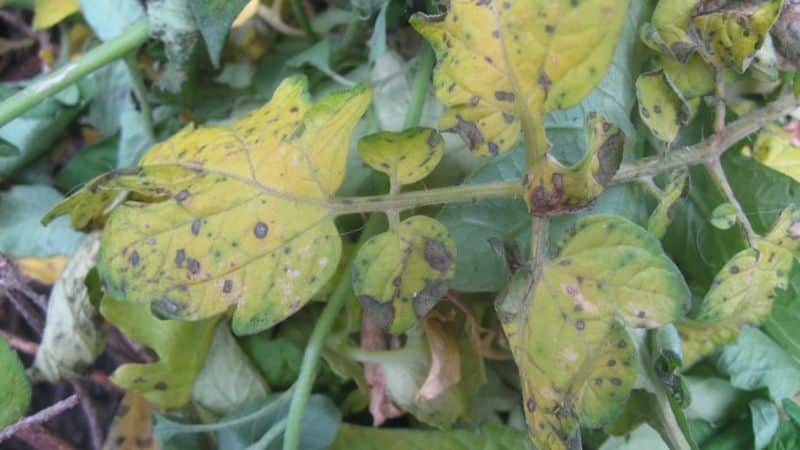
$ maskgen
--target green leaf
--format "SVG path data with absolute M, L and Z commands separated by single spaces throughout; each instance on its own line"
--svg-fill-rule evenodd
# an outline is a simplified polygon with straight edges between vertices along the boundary
M 83 235 L 70 229 L 68 221 L 63 219 L 58 220 L 46 228 L 39 223 L 42 216 L 52 207 L 63 199 L 60 193 L 48 186 L 32 186 L 18 185 L 13 187 L 8 191 L 0 193 L 0 227 L 3 231 L 0 235 L 0 252 L 15 257 L 45 257 L 72 254 L 80 245 Z
M 688 171 L 679 171 L 671 176 L 669 183 L 664 190 L 663 196 L 659 201 L 658 205 L 652 212 L 648 221 L 647 228 L 650 233 L 659 238 L 663 237 L 675 214 L 676 203 L 687 194 L 688 182 Z
M 231 333 L 227 323 L 222 322 L 217 327 L 203 367 L 198 375 L 193 388 L 192 397 L 195 403 L 217 414 L 227 414 L 249 402 L 264 398 L 267 392 L 267 386 L 245 354 L 239 347 Z
M 740 73 L 744 73 L 761 47 L 771 27 L 778 17 L 783 0 L 762 0 L 751 2 L 730 1 L 701 3 L 693 13 L 692 21 L 697 31 L 699 39 L 706 45 L 705 56 L 709 62 L 718 67 L 726 66 Z
M 600 450 L 640 450 L 644 449 L 651 450 L 668 450 L 669 448 L 664 442 L 656 430 L 647 424 L 643 424 L 637 428 L 631 433 L 624 437 L 610 437 L 600 448 Z
M 398 183 L 403 184 L 411 184 L 421 180 L 431 173 L 441 160 L 444 153 L 444 141 L 439 133 L 434 129 L 422 127 L 418 127 L 399 132 L 381 132 L 362 137 L 358 144 L 358 150 L 362 158 L 369 166 L 378 171 L 385 173 Z
M 230 27 L 237 16 L 248 2 L 250 0 L 193 0 L 188 2 L 188 6 L 194 18 L 197 27 L 205 41 L 211 61 L 215 67 L 219 65 L 222 52 Z
M 170 61 L 181 66 L 187 62 L 194 47 L 198 40 L 199 34 L 195 20 L 190 9 L 190 3 L 194 0 L 152 0 L 147 2 L 147 16 L 150 27 L 151 36 L 164 42 L 166 53 Z
M 767 446 L 778 429 L 780 421 L 778 410 L 774 403 L 761 399 L 755 399 L 748 404 L 751 414 L 755 445 L 754 449 L 759 450 L 763 449 Z
M 658 139 L 669 144 L 676 139 L 681 128 L 688 120 L 688 108 L 681 97 L 675 92 L 668 77 L 662 70 L 641 74 L 636 83 L 636 90 L 639 103 L 639 114 L 643 121 Z
M 86 238 L 81 246 L 72 256 L 52 288 L 48 302 L 45 328 L 31 371 L 31 379 L 44 380 L 55 383 L 83 376 L 103 350 L 105 345 L 105 332 L 100 326 L 100 317 L 91 301 L 85 280 L 90 270 L 94 267 L 96 256 L 99 250 L 99 235 L 91 234 Z
M 85 147 L 61 169 L 55 181 L 56 186 L 62 191 L 71 193 L 92 179 L 116 167 L 117 151 L 119 141 L 118 137 L 114 137 L 105 139 Z
M 697 44 L 690 30 L 690 24 L 693 12 L 700 0 L 659 0 L 652 17 L 650 25 L 646 25 L 642 30 L 642 39 L 654 50 L 660 51 L 681 62 L 686 62 L 691 55 L 696 50 Z
M 718 347 L 736 339 L 742 326 L 748 324 L 759 324 L 770 312 L 773 300 L 778 290 L 788 288 L 788 276 L 793 263 L 793 257 L 789 252 L 766 241 L 755 242 L 754 248 L 742 250 L 725 265 L 714 280 L 699 309 L 688 318 L 679 322 L 678 326 L 683 342 L 684 359 L 687 367 L 715 351 Z
M 441 130 L 458 132 L 469 144 L 470 149 L 482 154 L 493 155 L 509 150 L 516 142 L 522 129 L 538 126 L 546 112 L 572 107 L 581 101 L 605 76 L 625 21 L 628 1 L 588 0 L 577 2 L 565 0 L 554 1 L 506 2 L 493 0 L 479 3 L 464 1 L 453 2 L 445 18 L 418 14 L 411 18 L 412 25 L 431 43 L 437 55 L 438 64 L 433 77 L 437 98 L 449 108 L 439 121 Z
M 373 63 L 373 64 L 379 60 L 387 50 L 387 42 L 386 18 L 387 10 L 392 1 L 386 0 L 383 3 L 375 20 L 372 34 L 367 43 L 369 47 L 369 61 Z
M 380 326 L 394 334 L 400 334 L 416 324 L 418 318 L 425 316 L 448 291 L 448 281 L 454 276 L 456 251 L 455 246 L 446 227 L 434 219 L 420 215 L 406 219 L 397 228 L 373 237 L 362 246 L 355 257 L 352 276 L 354 293 L 364 308 L 377 322 Z
M 347 424 L 343 424 L 330 450 L 426 450 L 430 449 L 445 450 L 516 450 L 524 448 L 527 444 L 527 438 L 523 432 L 510 427 L 499 424 L 490 423 L 481 428 L 478 432 L 465 430 L 437 431 L 431 431 L 404 429 L 374 428 Z
M 800 425 L 791 421 L 782 421 L 779 427 L 768 447 L 769 450 L 792 450 L 800 447 Z
M 112 2 L 101 0 L 79 0 L 81 7 L 81 11 L 84 18 L 97 36 L 104 41 L 111 39 L 120 35 L 131 25 L 145 17 L 145 12 L 140 3 L 136 0 L 116 0 Z
M 664 71 L 665 75 L 669 80 L 672 86 L 682 99 L 689 100 L 709 94 L 714 91 L 715 87 L 714 71 L 700 56 L 694 53 L 685 64 L 667 57 L 660 57 L 659 61 Z
M 206 318 L 234 309 L 233 329 L 236 334 L 254 333 L 273 326 L 301 308 L 334 275 L 341 253 L 341 242 L 327 202 L 342 183 L 350 133 L 369 103 L 370 92 L 364 87 L 330 94 L 312 107 L 303 77 L 284 80 L 270 103 L 226 127 L 195 128 L 190 126 L 149 150 L 136 170 L 106 174 L 94 180 L 51 212 L 46 219 L 69 212 L 76 227 L 81 228 L 102 224 L 104 212 L 122 188 L 139 195 L 139 201 L 129 200 L 113 209 L 105 226 L 98 269 L 110 295 L 123 301 L 152 304 L 165 317 L 193 320 Z
M 286 389 L 290 387 L 299 374 L 303 353 L 302 347 L 288 339 L 281 337 L 277 337 L 273 339 L 268 339 L 260 335 L 242 337 L 240 343 L 245 351 L 273 389 Z
M 16 351 L 9 346 L 4 337 L 0 336 L 0 429 L 14 423 L 26 413 L 31 401 L 31 386 L 25 374 L 23 366 L 17 355 Z
M 132 167 L 137 165 L 141 158 L 154 143 L 152 138 L 149 133 L 146 120 L 141 113 L 133 109 L 126 109 L 121 112 L 120 119 L 120 133 L 119 142 L 116 159 L 117 161 L 117 167 Z
M 312 46 L 288 59 L 285 63 L 288 67 L 299 68 L 305 65 L 312 66 L 332 79 L 342 85 L 352 87 L 355 83 L 345 78 L 334 71 L 330 64 L 333 48 L 330 40 L 324 39 Z
M 577 221 L 574 230 L 558 249 L 556 256 L 544 266 L 540 281 L 526 303 L 536 305 L 536 313 L 503 324 L 523 381 L 523 395 L 530 437 L 538 447 L 567 449 L 580 421 L 596 427 L 608 423 L 622 408 L 636 378 L 636 356 L 631 339 L 619 320 L 635 327 L 654 328 L 679 318 L 689 298 L 688 289 L 679 271 L 663 253 L 657 240 L 641 228 L 624 219 L 612 216 L 590 216 Z
M 725 202 L 719 205 L 713 210 L 711 220 L 712 225 L 718 229 L 725 230 L 732 228 L 737 222 L 737 209 L 730 203 Z
M 794 396 L 800 389 L 800 363 L 758 329 L 750 327 L 744 327 L 740 337 L 736 342 L 724 348 L 717 362 L 717 368 L 730 376 L 732 384 L 736 387 L 747 390 L 768 389 L 771 398 L 776 401 Z
M 787 290 L 779 293 L 774 301 L 770 315 L 764 321 L 763 326 L 765 331 L 788 352 L 800 361 L 800 327 L 796 327 L 800 320 L 800 266 L 796 262 L 789 275 L 790 284 Z
M 124 61 L 117 61 L 101 68 L 87 77 L 92 96 L 88 114 L 85 120 L 105 137 L 111 137 L 120 130 L 122 113 L 127 110 L 135 108 L 131 99 L 132 91 L 132 82 L 129 71 Z M 82 151 L 75 157 L 81 156 Z
M 158 362 L 142 364 L 125 364 L 117 368 L 111 378 L 114 383 L 122 388 L 140 393 L 149 401 L 165 409 L 174 409 L 182 407 L 191 400 L 193 386 L 206 358 L 218 320 L 212 319 L 197 322 L 169 321 L 161 320 L 153 316 L 148 305 L 141 305 L 117 301 L 105 296 L 101 304 L 100 311 L 105 318 L 133 340 L 153 350 L 158 356 Z

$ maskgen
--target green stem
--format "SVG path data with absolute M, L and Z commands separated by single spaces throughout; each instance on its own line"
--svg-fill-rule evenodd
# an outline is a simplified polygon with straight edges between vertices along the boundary
M 27 87 L 6 100 L 0 105 L 0 127 L 34 107 L 42 101 L 55 94 L 92 72 L 116 59 L 121 58 L 137 48 L 147 40 L 149 27 L 147 21 L 140 21 L 130 27 L 117 37 L 102 44 L 87 53 L 78 60 L 67 64 L 60 68 L 33 82 Z
M 429 82 L 435 59 L 433 50 L 427 42 L 421 42 L 422 47 L 418 56 L 419 66 L 413 82 L 411 98 L 404 125 L 405 130 L 419 125 L 424 107 L 429 88 Z
M 337 285 L 315 325 L 306 347 L 299 375 L 295 385 L 295 391 L 291 401 L 284 440 L 283 450 L 298 450 L 300 438 L 301 424 L 306 404 L 310 395 L 317 371 L 319 367 L 321 353 L 326 339 L 330 332 L 336 319 L 347 300 L 352 293 L 351 278 L 353 259 L 349 260 Z M 372 215 L 368 220 L 357 244 L 357 248 L 361 247 L 367 240 L 380 232 L 383 228 L 383 222 L 380 215 Z
M 294 15 L 299 24 L 306 34 L 307 38 L 312 41 L 317 41 L 318 38 L 312 27 L 310 22 L 307 16 L 301 0 L 290 0 L 291 7 Z
M 147 90 L 140 70 L 138 66 L 135 53 L 129 53 L 124 60 L 131 78 L 133 90 L 139 103 L 144 121 L 147 134 L 151 141 L 155 143 L 155 136 L 151 106 L 147 98 Z

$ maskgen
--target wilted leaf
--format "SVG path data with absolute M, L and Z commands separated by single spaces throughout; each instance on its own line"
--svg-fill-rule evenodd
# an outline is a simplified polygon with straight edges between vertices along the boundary
M 424 328 L 431 354 L 431 367 L 427 377 L 417 393 L 417 400 L 431 400 L 439 396 L 452 386 L 458 384 L 461 378 L 461 361 L 458 337 L 449 333 L 447 327 L 448 318 L 439 314 L 433 313 L 425 318 Z
M 569 448 L 577 430 L 579 420 L 595 426 L 604 425 L 621 410 L 636 377 L 636 356 L 630 336 L 617 318 L 634 327 L 653 328 L 680 318 L 690 293 L 678 269 L 663 253 L 657 240 L 635 224 L 615 216 L 590 216 L 577 221 L 575 230 L 560 247 L 556 257 L 544 266 L 540 282 L 526 303 L 535 305 L 535 312 L 519 322 L 505 322 L 504 326 L 523 382 L 523 398 L 531 438 L 538 447 L 552 449 Z
M 693 14 L 693 23 L 701 40 L 706 46 L 706 56 L 711 63 L 718 67 L 726 66 L 740 73 L 744 73 L 761 47 L 770 29 L 777 18 L 783 2 L 782 0 L 766 0 L 746 1 L 724 0 L 712 2 L 701 2 Z
M 416 323 L 417 319 L 426 315 L 448 290 L 448 283 L 455 273 L 455 245 L 446 228 L 436 220 L 425 216 L 414 216 L 403 221 L 398 228 L 373 237 L 362 246 L 356 256 L 352 277 L 354 291 L 359 301 L 368 313 L 385 329 L 395 334 L 404 332 Z
M 341 242 L 327 202 L 342 183 L 350 132 L 369 102 L 370 92 L 364 88 L 333 93 L 312 107 L 307 96 L 305 79 L 297 77 L 284 80 L 269 103 L 228 127 L 186 128 L 170 139 L 153 147 L 143 158 L 139 169 L 102 175 L 54 210 L 46 218 L 70 212 L 76 227 L 96 226 L 120 189 L 130 190 L 145 202 L 130 200 L 114 208 L 105 226 L 98 268 L 110 295 L 123 301 L 150 303 L 163 316 L 193 320 L 214 316 L 235 307 L 233 327 L 235 334 L 254 333 L 273 326 L 301 308 L 335 271 L 341 254 Z
M 35 0 L 34 5 L 34 12 L 33 27 L 40 30 L 45 29 L 57 24 L 69 16 L 79 11 L 79 6 L 77 0 Z
M 145 364 L 125 364 L 117 368 L 111 378 L 114 383 L 127 390 L 136 392 L 152 403 L 162 408 L 171 409 L 180 408 L 191 400 L 193 386 L 206 358 L 218 320 L 212 319 L 197 322 L 169 321 L 160 320 L 153 316 L 148 305 L 141 305 L 113 300 L 106 296 L 101 303 L 100 311 L 105 318 L 133 340 L 153 350 L 159 358 L 157 362 Z
M 96 256 L 99 250 L 99 235 L 93 234 L 86 237 L 81 247 L 76 251 L 52 288 L 48 302 L 46 324 L 31 372 L 31 378 L 37 380 L 46 380 L 52 383 L 68 380 L 83 375 L 103 350 L 105 342 L 105 334 L 100 325 L 100 317 L 90 299 L 85 280 L 88 273 L 94 266 Z
M 792 255 L 784 249 L 765 241 L 759 241 L 751 248 L 743 250 L 734 256 L 721 270 L 715 278 L 699 309 L 688 318 L 680 321 L 677 325 L 683 341 L 684 362 L 688 368 L 702 358 L 710 354 L 720 346 L 736 339 L 742 326 L 746 324 L 758 324 L 769 314 L 777 289 L 785 289 L 788 285 L 788 275 L 793 262 Z
M 188 6 L 191 11 L 198 29 L 205 41 L 211 61 L 215 66 L 219 65 L 222 52 L 230 27 L 238 15 L 247 4 L 249 0 L 193 0 L 188 2 Z
M 16 351 L 11 348 L 3 337 L 0 335 L 0 430 L 15 422 L 24 415 L 28 408 L 31 400 L 31 387 L 24 371 L 22 364 L 17 355 Z
M 517 450 L 525 448 L 527 444 L 527 439 L 524 433 L 512 427 L 494 423 L 490 423 L 481 428 L 478 432 L 465 430 L 435 431 L 430 431 L 384 428 L 380 429 L 346 424 L 342 425 L 331 450 L 428 450 L 432 449 L 441 450 Z
M 210 348 L 204 364 L 195 382 L 192 397 L 197 404 L 217 414 L 227 414 L 249 402 L 264 398 L 267 392 L 267 387 L 263 380 L 234 339 L 226 322 L 222 322 L 218 325 Z
M 430 128 L 418 127 L 399 132 L 381 132 L 366 136 L 359 141 L 358 148 L 361 157 L 369 166 L 378 171 L 383 172 L 401 184 L 411 184 L 424 178 L 432 172 L 441 160 L 444 153 L 444 141 L 437 131 Z
M 544 139 L 542 122 L 546 112 L 570 107 L 580 102 L 605 75 L 625 20 L 628 1 L 598 0 L 570 1 L 566 0 L 517 2 L 492 0 L 481 2 L 453 1 L 446 17 L 415 15 L 410 22 L 432 45 L 437 55 L 438 63 L 434 76 L 435 95 L 449 108 L 440 120 L 440 129 L 461 133 L 472 150 L 482 154 L 498 154 L 511 148 L 516 142 L 522 129 L 527 133 L 539 132 Z
M 688 119 L 688 107 L 683 100 L 675 91 L 666 74 L 661 70 L 640 75 L 636 84 L 636 90 L 639 103 L 639 114 L 644 122 L 657 138 L 667 143 L 673 142 L 676 138 L 681 127 Z
M 759 162 L 800 182 L 800 148 L 793 143 L 792 137 L 788 132 L 776 125 L 769 125 L 760 132 L 753 147 L 753 154 Z
M 674 210 L 678 201 L 685 195 L 688 188 L 688 172 L 682 171 L 673 175 L 669 183 L 664 190 L 664 194 L 657 206 L 652 213 L 649 219 L 647 228 L 649 232 L 660 239 L 663 237 L 674 215 Z
M 122 399 L 112 422 L 103 450 L 159 450 L 160 446 L 153 434 L 153 427 L 151 421 L 151 414 L 155 409 L 140 395 L 134 392 L 127 392 Z
M 718 206 L 712 211 L 711 222 L 713 226 L 724 231 L 731 228 L 737 223 L 737 214 L 736 207 L 731 204 L 726 202 Z

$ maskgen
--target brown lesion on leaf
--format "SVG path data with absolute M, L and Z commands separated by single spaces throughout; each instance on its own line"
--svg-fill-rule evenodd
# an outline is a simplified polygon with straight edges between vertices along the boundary
M 369 295 L 359 295 L 357 298 L 359 302 L 365 310 L 382 329 L 386 330 L 390 329 L 395 317 L 395 310 L 393 304 L 390 302 L 381 302 Z
M 461 115 L 456 115 L 457 123 L 454 127 L 447 130 L 457 133 L 467 140 L 469 148 L 474 151 L 482 144 L 483 144 L 485 140 L 480 130 L 474 122 L 464 120 Z
M 453 261 L 453 254 L 448 250 L 446 245 L 442 241 L 434 239 L 426 239 L 424 251 L 424 259 L 434 269 L 442 273 L 446 273 L 450 268 Z

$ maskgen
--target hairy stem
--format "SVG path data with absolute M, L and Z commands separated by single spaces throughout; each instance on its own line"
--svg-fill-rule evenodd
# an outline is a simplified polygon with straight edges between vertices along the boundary
M 325 341 L 331 330 L 335 321 L 352 292 L 351 275 L 354 258 L 351 258 L 348 262 L 338 283 L 321 314 L 317 320 L 305 350 L 299 375 L 295 385 L 295 392 L 292 397 L 287 420 L 287 426 L 284 441 L 283 450 L 298 450 L 299 446 L 302 419 L 320 363 L 321 352 L 324 346 Z M 357 244 L 357 249 L 361 247 L 367 240 L 380 232 L 384 228 L 380 215 L 372 215 L 368 220 Z
M 74 83 L 86 75 L 111 62 L 128 54 L 147 40 L 149 27 L 147 21 L 140 21 L 131 26 L 117 37 L 107 41 L 87 53 L 78 60 L 67 64 L 34 81 L 27 87 L 9 98 L 0 104 L 0 127 L 32 108 L 47 98 L 55 94 Z
M 304 31 L 308 39 L 312 41 L 317 41 L 318 38 L 312 27 L 307 15 L 304 7 L 301 0 L 290 0 L 292 11 L 295 18 L 301 27 Z

